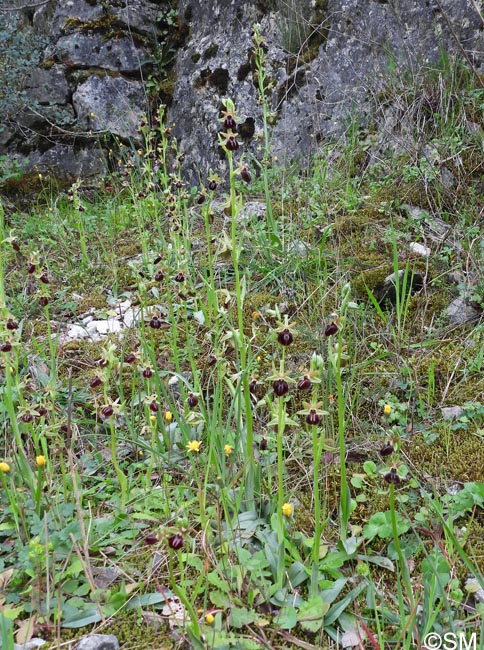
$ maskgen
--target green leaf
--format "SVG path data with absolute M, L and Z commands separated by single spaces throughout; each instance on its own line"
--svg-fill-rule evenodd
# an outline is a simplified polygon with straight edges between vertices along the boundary
M 350 482 L 352 486 L 358 489 L 362 488 L 364 484 L 364 478 L 360 475 L 355 475 L 351 478 Z
M 363 582 L 356 587 L 345 596 L 342 600 L 338 602 L 333 604 L 327 614 L 325 621 L 326 625 L 330 625 L 335 622 L 353 601 L 359 596 L 361 592 L 366 590 L 368 587 L 368 583 Z
M 250 624 L 254 621 L 256 617 L 255 613 L 248 610 L 242 607 L 243 608 L 233 608 L 231 611 L 229 621 L 230 626 L 239 628 Z
M 370 540 L 377 536 L 383 539 L 389 539 L 393 537 L 392 518 L 392 514 L 390 510 L 385 512 L 379 512 L 372 515 L 369 521 L 365 526 L 363 531 L 365 539 Z M 395 513 L 397 532 L 398 536 L 400 536 L 408 531 L 410 525 L 399 513 Z
M 77 613 L 77 615 L 68 620 L 64 620 L 62 623 L 62 627 L 71 629 L 74 628 L 79 628 L 90 625 L 97 622 L 101 621 L 101 615 L 97 609 L 93 608 L 89 610 L 83 610 Z
M 215 591 L 210 592 L 209 596 L 210 600 L 214 606 L 222 609 L 226 609 L 232 607 L 232 603 L 228 595 L 224 592 L 215 590 Z
M 292 587 L 296 587 L 303 583 L 307 579 L 308 575 L 304 566 L 301 562 L 294 562 L 291 566 L 288 571 L 288 579 Z
M 392 561 L 388 557 L 382 556 L 367 556 L 363 554 L 358 554 L 355 558 L 365 562 L 370 562 L 390 571 L 394 571 L 394 565 Z
M 371 476 L 376 474 L 377 467 L 375 463 L 372 461 L 365 461 L 363 465 L 363 468 L 366 474 Z
M 297 610 L 293 606 L 285 605 L 280 611 L 275 621 L 276 625 L 283 629 L 291 629 L 296 626 L 298 618 Z
M 207 575 L 208 582 L 212 585 L 216 587 L 223 592 L 229 593 L 230 587 L 226 580 L 222 579 L 217 572 L 213 571 Z
M 4 605 L 1 612 L 4 617 L 9 620 L 15 620 L 24 610 L 24 606 L 22 605 L 15 607 L 12 605 Z
M 331 587 L 320 592 L 320 598 L 327 603 L 331 604 L 339 595 L 342 590 L 347 582 L 347 578 L 342 578 L 335 581 Z
M 352 556 L 356 551 L 363 541 L 362 537 L 353 536 L 341 541 L 341 545 L 343 546 L 344 550 L 348 555 L 348 556 Z
M 127 603 L 125 608 L 130 610 L 135 609 L 139 607 L 143 607 L 154 606 L 165 603 L 167 597 L 171 597 L 172 593 L 168 590 L 164 590 L 164 593 L 157 592 L 136 596 Z
M 348 554 L 344 551 L 332 551 L 327 554 L 320 566 L 321 570 L 326 571 L 332 569 L 336 569 L 342 566 L 349 559 Z
M 320 596 L 315 596 L 301 604 L 298 615 L 298 621 L 303 629 L 315 633 L 319 631 L 323 624 L 323 620 L 330 607 L 330 604 L 323 601 Z

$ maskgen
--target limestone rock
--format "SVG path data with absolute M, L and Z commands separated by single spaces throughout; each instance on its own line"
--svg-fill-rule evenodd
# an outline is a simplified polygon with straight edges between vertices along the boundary
M 131 38 L 121 38 L 108 40 L 101 34 L 85 34 L 74 32 L 59 39 L 56 45 L 55 53 L 59 60 L 77 68 L 83 68 L 94 67 L 129 74 L 139 72 L 147 58 L 146 51 L 135 46 Z
M 388 302 L 395 306 L 396 302 L 396 276 L 394 272 L 385 278 L 383 289 L 379 298 L 379 303 Z M 409 271 L 407 277 L 405 290 L 405 294 L 418 292 L 424 287 L 424 278 L 421 273 L 414 271 Z M 400 293 L 403 289 L 403 283 L 405 275 L 405 270 L 399 269 L 398 274 Z
M 237 216 L 237 222 L 241 224 L 245 224 L 251 222 L 252 220 L 257 221 L 265 219 L 266 215 L 266 203 L 258 201 L 247 201 L 244 205 L 240 211 Z M 225 221 L 230 222 L 230 217 L 227 217 Z
M 442 417 L 446 420 L 456 419 L 459 418 L 463 411 L 462 407 L 458 406 L 454 406 L 450 407 L 444 407 L 441 409 Z
M 74 178 L 90 178 L 104 173 L 106 169 L 105 161 L 100 151 L 98 146 L 87 146 L 83 148 L 73 145 L 59 144 L 52 147 L 45 152 L 37 151 L 32 152 L 25 161 L 24 165 L 26 169 L 34 168 L 40 172 L 45 173 L 51 173 L 57 180 L 71 180 Z
M 426 246 L 416 242 L 411 242 L 409 245 L 410 250 L 414 253 L 422 257 L 429 257 L 431 252 L 430 248 Z
M 142 83 L 137 81 L 129 81 L 120 77 L 101 77 L 95 74 L 78 87 L 73 97 L 73 103 L 78 115 L 79 123 L 89 130 L 106 131 L 136 142 L 140 142 L 140 135 L 138 131 L 146 106 L 146 101 Z
M 116 637 L 111 634 L 93 634 L 83 639 L 75 646 L 75 650 L 119 650 L 119 643 Z
M 25 644 L 21 643 L 14 643 L 13 650 L 37 650 L 47 642 L 40 638 L 33 638 Z
M 417 69 L 422 65 L 437 65 L 441 57 L 441 44 L 445 41 L 449 54 L 460 53 L 455 37 L 475 52 L 484 50 L 484 35 L 478 10 L 465 0 L 443 0 L 438 4 L 416 0 L 401 0 L 397 3 L 368 0 L 329 0 L 324 3 L 298 2 L 298 11 L 312 39 L 310 52 L 291 51 L 282 7 L 290 3 L 250 3 L 243 0 L 213 0 L 204 4 L 180 0 L 181 15 L 190 9 L 190 37 L 186 49 L 178 53 L 175 92 L 169 116 L 177 125 L 176 133 L 185 156 L 186 173 L 195 167 L 221 169 L 216 136 L 221 98 L 231 96 L 240 112 L 242 125 L 250 116 L 254 125 L 254 137 L 245 141 L 242 148 L 260 157 L 258 135 L 261 129 L 261 108 L 257 101 L 256 78 L 250 56 L 250 25 L 258 21 L 267 47 L 267 74 L 273 84 L 270 107 L 275 114 L 271 131 L 271 150 L 280 160 L 311 157 L 319 143 L 341 135 L 354 115 L 360 113 L 363 127 L 378 93 L 388 87 L 388 68 L 390 55 L 394 63 L 395 74 L 405 74 L 405 69 Z M 395 108 L 386 117 L 391 121 L 390 137 L 401 135 L 400 150 L 405 151 L 415 125 L 408 123 L 406 133 L 401 133 L 402 116 Z M 476 69 L 483 69 L 483 61 L 476 56 Z M 316 4 L 324 7 L 316 14 Z
M 58 104 L 63 105 L 67 104 L 69 97 L 69 89 L 64 66 L 58 65 L 54 65 L 51 69 L 47 70 L 39 68 L 35 68 L 30 74 L 24 85 L 24 90 L 30 98 L 42 105 Z
M 464 46 L 478 74 L 483 74 L 484 31 L 476 3 L 465 0 L 441 0 L 437 3 L 420 0 L 401 0 L 397 3 L 371 0 L 301 0 L 297 2 L 250 0 L 208 0 L 204 2 L 157 0 L 119 0 L 110 4 L 87 0 L 52 0 L 32 5 L 32 15 L 24 14 L 19 26 L 46 40 L 43 64 L 26 78 L 26 109 L 1 121 L 5 126 L 0 143 L 1 154 L 34 158 L 56 174 L 58 169 L 71 179 L 105 171 L 103 165 L 95 165 L 92 153 L 98 146 L 99 133 L 110 133 L 141 146 L 137 131 L 141 115 L 146 109 L 146 81 L 152 73 L 151 84 L 174 83 L 173 100 L 168 112 L 168 122 L 174 122 L 186 180 L 198 184 L 208 173 L 210 167 L 224 178 L 227 160 L 220 155 L 218 137 L 221 100 L 230 96 L 237 105 L 240 152 L 260 159 L 263 155 L 263 122 L 252 50 L 251 28 L 257 21 L 266 48 L 267 98 L 269 105 L 271 154 L 282 162 L 298 159 L 303 166 L 318 151 L 320 143 L 343 137 L 347 127 L 358 113 L 361 127 L 375 123 L 375 99 L 409 71 L 417 75 L 421 67 L 440 63 L 443 43 L 450 58 L 461 55 Z M 401 151 L 414 150 L 414 122 L 408 111 L 387 101 L 379 103 L 375 142 L 369 145 L 369 156 L 377 160 L 379 150 L 394 146 Z M 446 189 L 457 183 L 449 167 L 437 170 Z M 437 150 L 425 146 L 419 154 L 443 166 Z M 65 152 L 89 160 L 89 164 L 63 164 Z M 426 237 L 432 242 L 435 223 L 433 219 Z M 389 79 L 389 60 L 394 68 Z
M 471 304 L 463 297 L 458 297 L 447 307 L 446 314 L 451 324 L 456 325 L 462 325 L 468 323 L 477 322 L 483 315 L 482 309 L 479 309 Z

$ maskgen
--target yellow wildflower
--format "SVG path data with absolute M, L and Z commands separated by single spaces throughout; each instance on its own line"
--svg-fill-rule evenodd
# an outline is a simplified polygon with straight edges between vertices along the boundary
M 8 463 L 4 462 L 0 462 L 0 472 L 4 473 L 8 473 L 10 471 L 10 467 Z
M 391 413 L 392 409 L 391 405 L 387 404 L 385 404 L 383 410 L 383 411 L 385 415 L 389 415 Z
M 187 447 L 188 452 L 194 452 L 199 453 L 202 442 L 196 440 L 192 440 L 187 444 L 186 449 Z
M 36 456 L 36 463 L 38 467 L 42 467 L 46 465 L 46 460 L 45 456 L 41 455 L 37 455 L 39 456 Z
M 289 517 L 291 516 L 293 512 L 293 508 L 292 504 L 285 502 L 282 507 L 282 512 L 284 516 Z
M 233 448 L 230 444 L 226 444 L 224 447 L 224 449 L 226 456 L 230 456 L 232 454 Z
M 214 623 L 215 619 L 214 615 L 210 613 L 208 613 L 205 617 L 207 624 L 211 625 Z
M 171 422 L 173 418 L 173 416 L 172 412 L 168 410 L 169 411 L 166 411 L 164 415 L 165 419 L 167 422 Z

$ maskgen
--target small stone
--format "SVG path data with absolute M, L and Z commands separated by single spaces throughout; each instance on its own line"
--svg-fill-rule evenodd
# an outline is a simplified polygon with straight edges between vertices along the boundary
M 482 310 L 478 309 L 470 304 L 463 297 L 458 297 L 446 308 L 446 314 L 451 324 L 456 325 L 460 325 L 477 321 L 482 315 Z
M 484 590 L 479 583 L 476 578 L 471 577 L 466 580 L 466 589 L 471 593 L 472 593 L 476 601 L 480 603 L 484 603 Z
M 68 332 L 67 330 L 67 335 L 68 339 L 73 340 L 77 340 L 86 338 L 89 334 L 85 327 L 81 325 L 74 324 L 70 326 Z
M 129 307 L 124 313 L 122 317 L 123 322 L 125 327 L 131 328 L 139 322 L 141 318 L 141 308 L 135 308 Z
M 248 201 L 240 211 L 237 216 L 237 222 L 240 224 L 244 224 L 249 222 L 253 220 L 260 221 L 266 218 L 266 203 L 257 201 Z
M 30 641 L 24 644 L 19 644 L 15 643 L 12 650 L 36 650 L 46 643 L 46 641 L 40 638 L 32 638 Z
M 445 420 L 456 419 L 460 417 L 463 411 L 462 407 L 458 406 L 454 406 L 450 407 L 445 407 L 441 409 L 442 416 Z
M 75 646 L 75 650 L 119 650 L 119 643 L 115 635 L 109 634 L 95 634 L 84 638 Z
M 96 332 L 101 335 L 105 335 L 109 333 L 113 333 L 120 332 L 123 328 L 122 324 L 115 318 L 113 318 L 106 320 L 98 320 L 90 322 L 87 327 L 88 331 L 93 333 Z
M 131 299 L 127 299 L 118 303 L 116 306 L 118 311 L 122 313 L 126 312 L 131 306 Z
M 95 585 L 98 589 L 106 589 L 121 576 L 121 571 L 114 567 L 109 566 L 107 567 L 92 567 L 92 572 Z
M 411 242 L 409 245 L 410 250 L 416 254 L 421 256 L 424 257 L 429 257 L 431 252 L 430 248 L 416 242 Z
M 165 623 L 165 619 L 160 615 L 153 612 L 146 611 L 142 611 L 142 615 L 143 621 L 148 627 L 152 628 L 156 631 L 160 631 L 161 632 Z
M 288 245 L 288 253 L 296 256 L 299 258 L 303 259 L 307 257 L 309 248 L 307 244 L 300 240 L 295 240 Z
M 459 483 L 453 483 L 448 486 L 446 490 L 447 492 L 450 496 L 454 496 L 460 492 L 463 486 Z
M 407 273 L 407 277 L 405 289 L 405 295 L 413 294 L 421 290 L 424 285 L 424 279 L 423 275 L 417 272 L 407 271 L 400 269 L 398 272 L 399 289 L 403 297 L 403 285 L 406 273 Z M 385 279 L 381 297 L 379 301 L 381 305 L 385 301 L 395 305 L 397 301 L 396 298 L 396 274 L 393 273 L 388 276 Z
M 180 381 L 178 376 L 172 376 L 168 382 L 168 387 L 169 391 L 173 393 L 174 397 L 178 398 L 181 394 L 180 385 Z M 189 385 L 193 380 L 193 376 L 191 372 L 186 371 L 181 373 L 183 378 L 188 381 L 184 381 L 185 385 Z

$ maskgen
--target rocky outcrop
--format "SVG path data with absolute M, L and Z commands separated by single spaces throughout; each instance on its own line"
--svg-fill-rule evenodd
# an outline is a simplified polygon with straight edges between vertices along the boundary
M 210 168 L 223 172 L 224 162 L 219 150 L 217 136 L 222 98 L 232 97 L 240 114 L 239 129 L 242 150 L 261 158 L 262 114 L 251 34 L 252 24 L 259 23 L 266 53 L 265 69 L 268 79 L 265 91 L 270 111 L 271 154 L 280 160 L 310 157 L 322 143 L 340 135 L 356 116 L 363 126 L 378 105 L 378 147 L 393 146 L 408 146 L 411 129 L 405 129 L 405 118 L 387 97 L 388 88 L 425 67 L 438 65 L 444 56 L 465 58 L 476 76 L 483 75 L 484 24 L 476 3 L 465 0 L 229 0 L 179 0 L 177 7 L 168 0 L 116 0 L 108 4 L 87 0 L 51 1 L 24 10 L 21 27 L 45 40 L 39 66 L 25 75 L 17 91 L 22 99 L 17 109 L 5 109 L 0 134 L 0 155 L 7 155 L 39 169 L 68 177 L 98 175 L 106 167 L 99 145 L 109 148 L 114 137 L 139 147 L 138 129 L 143 114 L 155 109 L 158 101 L 171 103 L 167 118 L 174 123 L 186 175 L 192 182 L 205 177 Z
M 267 49 L 267 72 L 272 83 L 269 100 L 274 122 L 271 133 L 271 152 L 281 160 L 312 156 L 318 144 L 340 135 L 357 116 L 362 125 L 377 101 L 384 104 L 385 90 L 408 75 L 417 75 L 422 66 L 437 66 L 444 55 L 467 57 L 480 75 L 484 72 L 482 59 L 476 58 L 484 49 L 483 21 L 474 3 L 463 0 L 328 0 L 312 2 L 246 2 L 242 0 L 214 0 L 208 4 L 181 0 L 182 10 L 192 9 L 190 38 L 186 48 L 178 54 L 177 81 L 170 117 L 177 125 L 177 133 L 188 170 L 220 168 L 216 135 L 221 99 L 228 95 L 234 100 L 244 120 L 251 120 L 255 127 L 253 136 L 245 139 L 245 148 L 257 156 L 262 127 L 261 110 L 256 89 L 256 74 L 251 56 L 251 23 L 260 22 Z M 401 118 L 390 105 L 384 116 L 394 119 L 392 132 L 399 131 Z M 301 15 L 299 39 L 288 38 L 288 30 L 295 29 L 296 15 Z M 287 11 L 287 7 L 300 8 L 295 15 Z M 207 134 L 213 147 L 207 148 Z
M 12 34 L 18 25 L 42 44 L 38 66 L 16 80 L 8 79 L 18 101 L 2 105 L 0 92 L 0 109 L 4 111 L 0 133 L 0 156 L 9 157 L 11 165 L 15 162 L 44 174 L 51 174 L 61 181 L 69 182 L 78 177 L 94 177 L 104 173 L 107 167 L 104 151 L 113 145 L 113 137 L 135 146 L 140 146 L 139 126 L 143 118 L 157 103 L 157 97 L 147 92 L 146 82 L 154 75 L 160 82 L 169 70 L 174 42 L 183 40 L 182 28 L 169 0 L 158 2 L 146 0 L 117 0 L 111 3 L 100 3 L 89 0 L 64 1 L 50 0 L 14 13 L 16 24 L 10 19 Z

